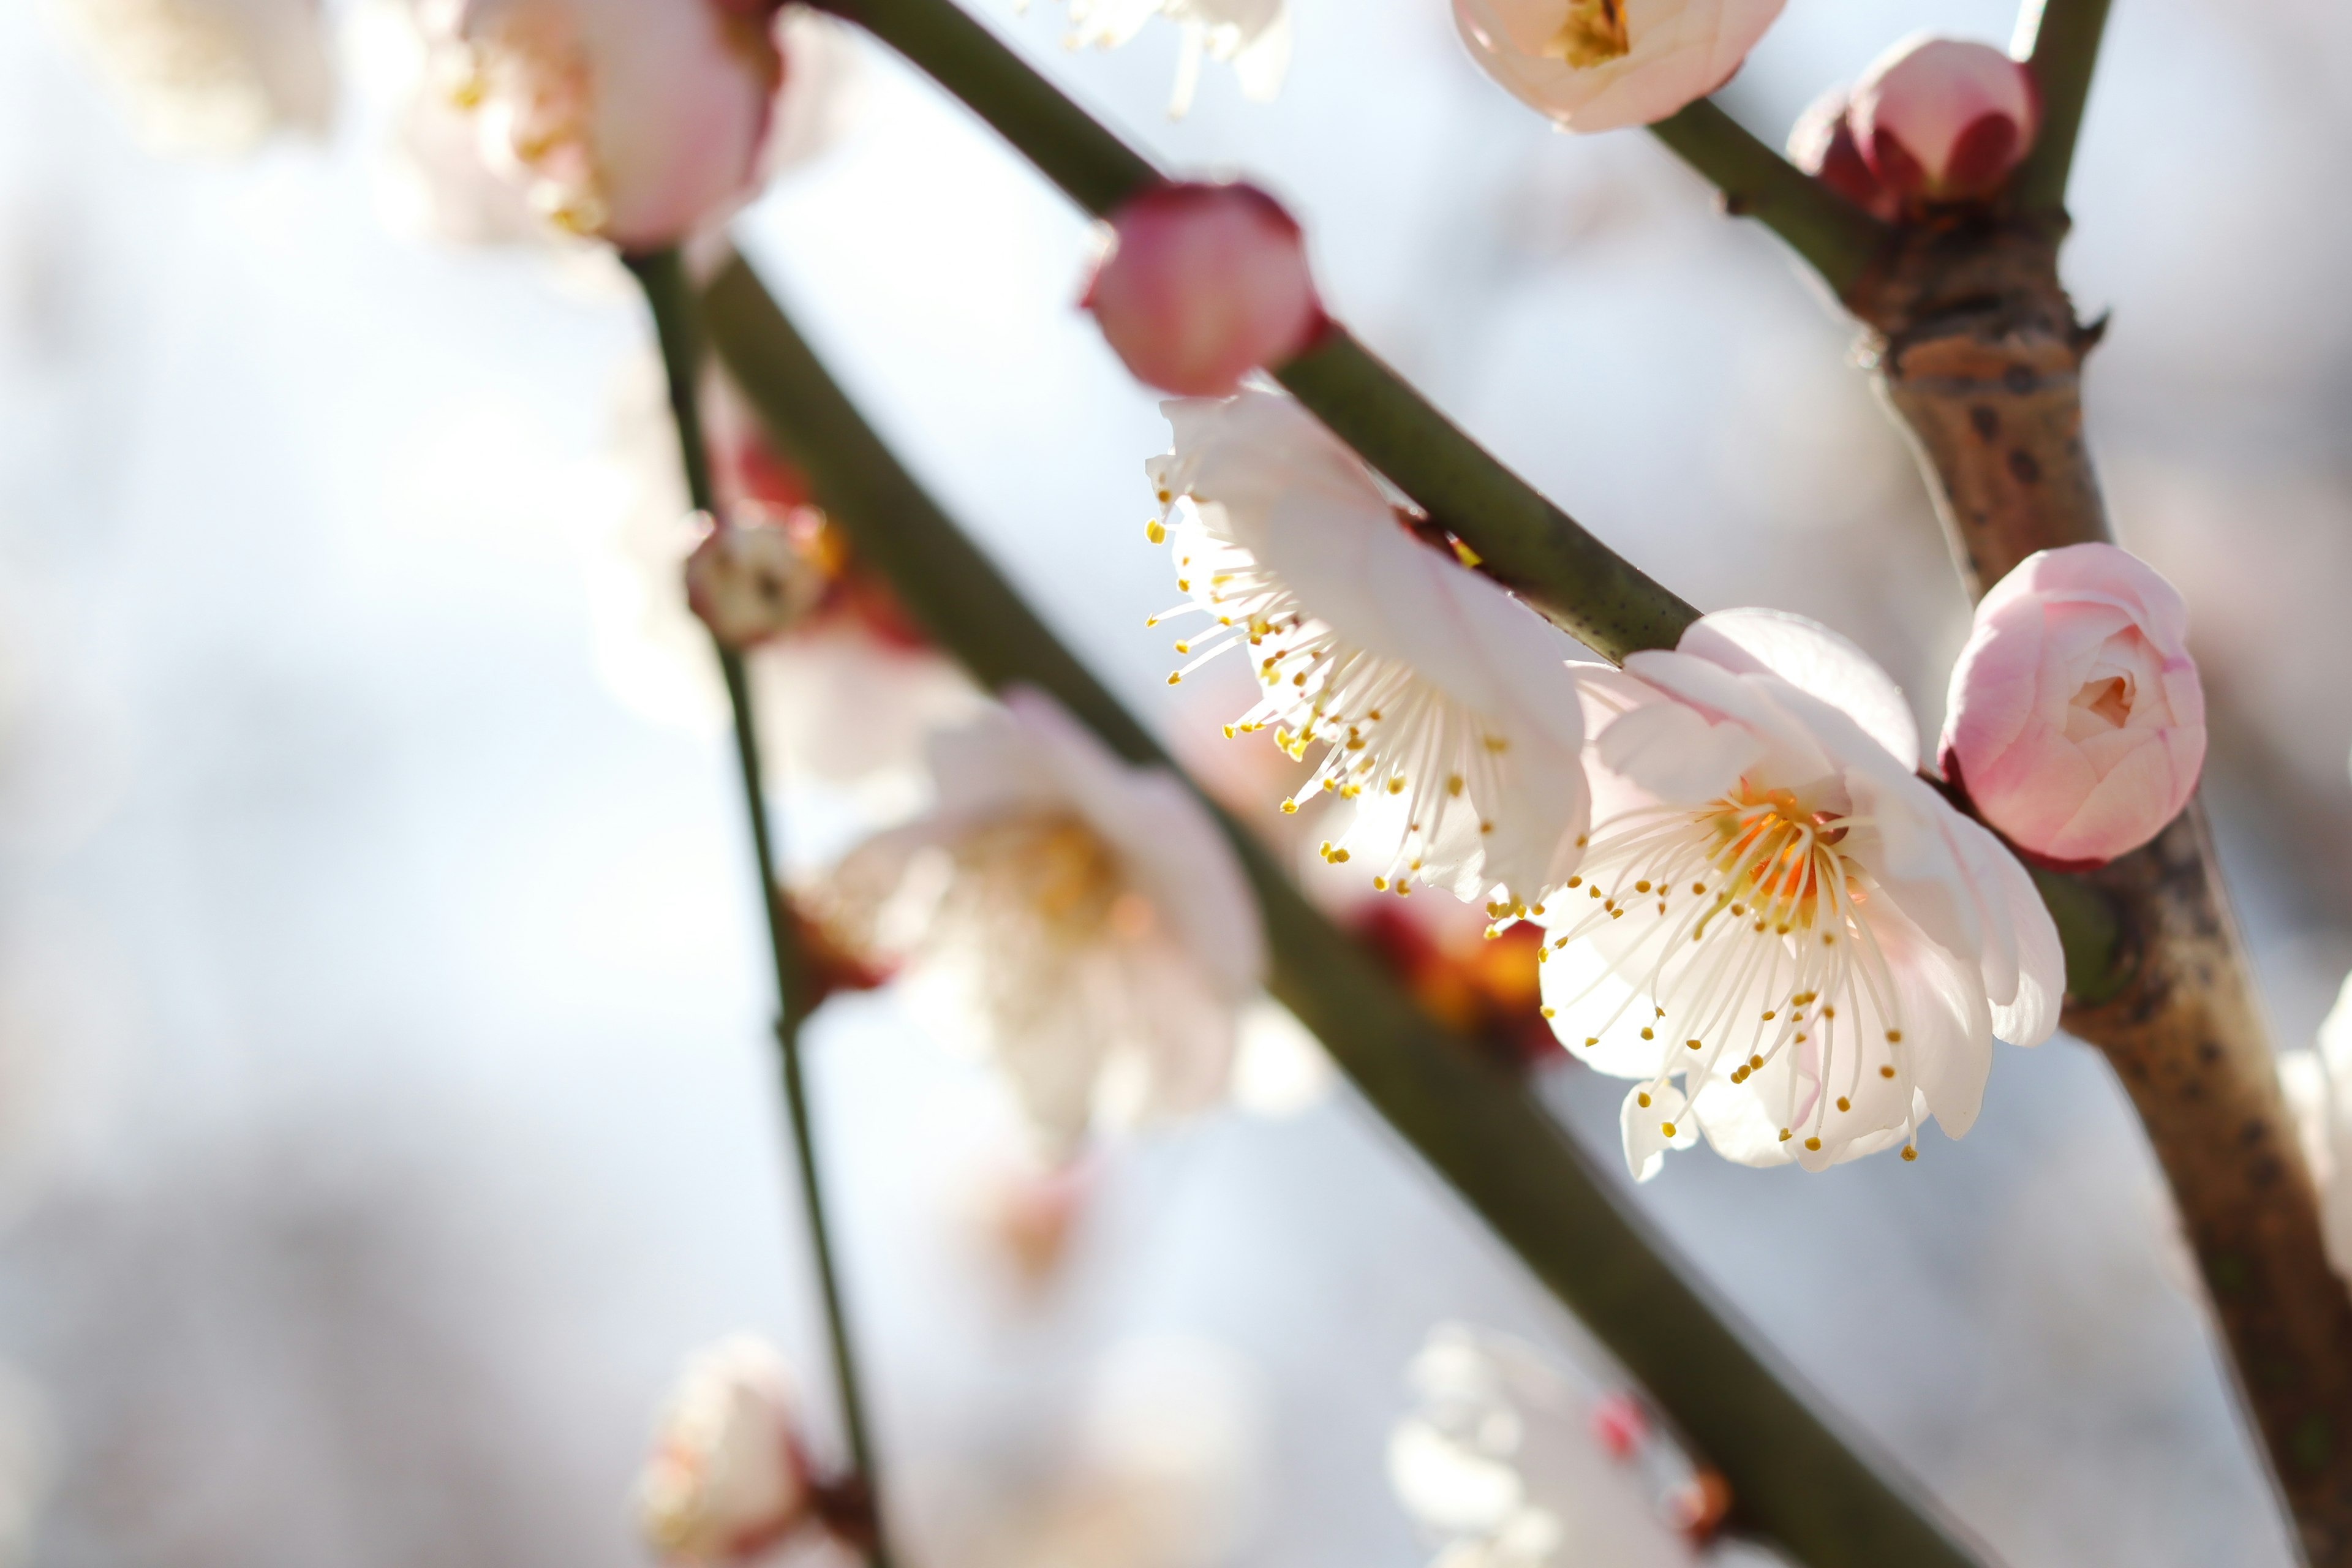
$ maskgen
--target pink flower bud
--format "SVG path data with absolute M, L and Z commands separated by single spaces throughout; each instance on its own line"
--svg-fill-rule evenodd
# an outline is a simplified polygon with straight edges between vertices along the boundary
M 2176 589 L 2147 564 L 2112 544 L 2090 543 L 2036 552 L 2003 579 L 1979 605 L 1974 631 L 1953 672 L 1943 751 L 1946 773 L 1964 787 L 1985 819 L 2029 854 L 2062 865 L 2099 865 L 2149 841 L 2179 814 L 2195 788 L 2207 744 L 2201 684 L 2185 644 L 2187 608 Z
M 776 515 L 761 507 L 744 507 L 733 521 L 713 526 L 688 557 L 685 571 L 689 606 L 724 647 L 741 650 L 781 636 L 817 606 L 828 585 L 829 574 L 805 544 L 803 536 L 814 532 L 815 519 L 796 529 L 794 517 Z
M 1180 184 L 1155 187 L 1126 204 L 1112 218 L 1113 244 L 1087 287 L 1082 304 L 1095 314 L 1108 342 L 1132 374 L 1148 384 L 1187 396 L 1223 396 L 1234 393 L 1243 375 L 1255 367 L 1279 365 L 1302 351 L 1318 333 L 1325 319 L 1308 270 L 1300 227 L 1271 197 L 1246 184 Z
M 798 1434 L 799 1419 L 790 1373 L 779 1353 L 762 1340 L 741 1334 L 711 1346 L 688 1360 L 659 1415 L 652 1453 L 639 1476 L 636 1500 L 641 1531 L 665 1562 L 684 1564 L 737 1564 L 756 1562 L 817 1517 L 818 1493 Z
M 2031 149 L 2041 122 L 2040 92 L 2028 68 L 1990 45 L 1919 36 L 1896 45 L 1874 63 L 1853 92 L 1850 117 L 1860 153 L 1881 183 L 1900 195 L 1935 202 L 1974 200 L 1991 195 Z
M 1890 222 L 1900 216 L 1900 197 L 1882 184 L 1864 159 L 1852 128 L 1848 95 L 1843 88 L 1832 88 L 1822 94 L 1801 115 L 1789 133 L 1787 154 L 1797 166 L 1855 205 Z

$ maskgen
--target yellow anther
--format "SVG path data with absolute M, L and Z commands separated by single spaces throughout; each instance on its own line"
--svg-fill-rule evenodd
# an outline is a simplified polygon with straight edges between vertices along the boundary
M 1686 1039 L 1686 1047 L 1693 1050 L 1702 1049 L 1702 1043 L 1698 1038 Z
M 1386 891 L 1389 886 L 1388 879 L 1384 877 L 1376 876 L 1373 880 L 1373 885 L 1376 890 Z
M 1821 1140 L 1817 1137 L 1810 1137 L 1805 1140 L 1805 1146 L 1809 1152 L 1818 1152 L 1822 1146 Z
M 1773 1021 L 1777 1015 L 1777 1010 L 1766 1010 L 1761 1016 L 1762 1020 L 1767 1022 Z
M 1281 805 L 1281 810 L 1286 814 L 1296 814 L 1299 808 L 1295 798 L 1285 799 Z
M 1883 1065 L 1879 1070 L 1881 1078 L 1891 1079 L 1896 1076 L 1895 1068 L 1890 1065 Z
M 1599 1045 L 1599 1037 L 1588 1037 L 1584 1043 L 1589 1047 Z
M 1651 1097 L 1647 1091 L 1640 1091 L 1637 1095 L 1637 1104 L 1643 1108 L 1648 1108 L 1652 1102 Z
M 1547 1019 L 1550 1019 L 1556 1016 L 1556 1011 L 1553 1007 L 1547 1005 L 1539 1008 L 1540 1016 Z
M 1885 1038 L 1890 1043 L 1897 1044 L 1901 1043 L 1903 1037 L 1902 1033 L 1899 1029 L 1890 1029 L 1885 1032 Z
M 1582 879 L 1580 875 L 1572 875 L 1567 881 L 1566 886 L 1570 889 L 1574 889 L 1582 885 Z
M 1406 786 L 1406 780 L 1402 776 L 1392 776 L 1387 783 L 1386 789 L 1391 795 L 1401 794 Z
M 1173 645 L 1174 650 L 1181 655 L 1189 655 L 1192 650 L 1190 641 L 1179 641 Z
M 1161 489 L 1156 491 L 1156 498 L 1162 504 L 1167 504 L 1173 500 L 1172 492 L 1165 489 Z
M 1455 773 L 1449 775 L 1446 787 L 1450 796 L 1460 796 L 1465 787 L 1465 781 L 1462 775 Z
M 1901 1151 L 1901 1158 L 1906 1162 L 1912 1162 L 1917 1160 L 1918 1154 L 1916 1147 L 1907 1145 Z
M 1675 1124 L 1671 1121 L 1661 1122 L 1661 1129 L 1664 1135 L 1670 1139 L 1674 1138 L 1677 1135 Z
M 1635 886 L 1635 890 L 1640 893 L 1647 893 L 1652 890 L 1653 883 L 1647 879 L 1638 880 Z
M 1792 1136 L 1791 1131 L 1783 1127 L 1779 1133 L 1779 1141 L 1783 1142 L 1790 1141 Z
M 1181 684 L 1181 672 L 1171 672 L 1168 678 L 1167 684 L 1173 686 Z
M 1850 1112 L 1852 1108 L 1850 1100 L 1846 1097 L 1840 1096 L 1836 1102 L 1837 1108 L 1841 1112 Z
M 1146 531 L 1148 540 L 1154 544 L 1163 543 L 1167 536 L 1163 523 L 1158 519 L 1148 520 Z
M 1349 860 L 1350 857 L 1350 852 L 1343 847 L 1335 851 L 1331 858 L 1334 863 L 1343 863 Z
M 1641 1037 L 1645 1040 L 1654 1039 L 1654 1030 L 1648 1026 L 1643 1026 L 1640 1032 Z
M 1761 1070 L 1765 1064 L 1765 1058 L 1759 1054 L 1751 1056 L 1748 1064 L 1748 1068 L 1752 1071 Z

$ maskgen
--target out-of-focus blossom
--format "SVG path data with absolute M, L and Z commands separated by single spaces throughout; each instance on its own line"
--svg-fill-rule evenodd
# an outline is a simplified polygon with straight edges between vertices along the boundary
M 1108 48 L 1125 44 L 1156 14 L 1181 26 L 1183 36 L 1177 79 L 1170 106 L 1171 119 L 1186 115 L 1196 94 L 1203 56 L 1231 63 L 1245 98 L 1265 102 L 1278 95 L 1291 53 L 1291 28 L 1286 0 L 1070 0 L 1070 46 Z
M 814 607 L 782 635 L 751 649 L 746 659 L 771 776 L 817 780 L 858 789 L 877 809 L 909 810 L 917 802 L 923 738 L 935 727 L 962 721 L 985 707 L 986 700 L 955 665 L 929 643 L 882 581 L 859 563 L 838 528 L 813 507 L 804 479 L 770 448 L 726 382 L 713 375 L 701 395 L 719 500 L 730 516 L 782 518 L 793 542 L 827 584 Z M 600 671 L 621 701 L 646 718 L 714 732 L 726 725 L 726 700 L 706 627 L 688 609 L 680 573 L 702 535 L 685 492 L 659 366 L 649 355 L 628 383 L 617 423 L 617 454 L 637 493 L 614 539 L 589 557 L 590 600 Z
M 978 1521 L 955 1542 L 954 1559 L 980 1568 L 1202 1568 L 1226 1562 L 1255 1502 L 1254 1481 L 1264 1465 L 1263 1415 L 1252 1373 L 1234 1352 L 1213 1342 L 1155 1337 L 1119 1343 L 1090 1373 L 1080 1418 L 1049 1484 L 1035 1490 L 996 1489 L 996 1518 Z
M 1099 1163 L 1084 1158 L 1059 1163 L 1018 1158 L 1005 1161 L 961 1189 L 969 1203 L 969 1216 L 993 1259 L 1006 1265 L 1016 1282 L 1034 1292 L 1060 1276 L 1098 1184 Z
M 1863 155 L 1852 125 L 1848 94 L 1843 87 L 1829 89 L 1802 112 L 1791 129 L 1787 144 L 1788 157 L 1799 167 L 1852 202 L 1882 219 L 1891 221 L 1901 216 L 1901 196 L 1882 184 Z
M 156 153 L 217 155 L 247 152 L 274 132 L 288 130 L 324 134 L 336 96 L 320 0 L 60 0 L 61 11 L 87 53 L 120 99 L 140 141 Z
M 1248 371 L 1279 365 L 1306 348 L 1325 321 L 1308 269 L 1300 226 L 1269 196 L 1247 184 L 1181 184 L 1158 186 L 1123 205 L 1111 220 L 1112 245 L 1089 282 L 1083 304 L 1095 314 L 1109 344 L 1132 374 L 1150 385 L 1188 396 L 1223 396 L 1234 393 Z
M 523 190 L 533 210 L 562 231 L 602 237 L 625 250 L 651 250 L 677 243 L 747 198 L 757 184 L 774 93 L 786 69 L 764 16 L 709 0 L 646 5 L 633 0 L 425 0 L 427 32 L 436 41 L 441 89 L 472 114 L 482 158 Z
M 2281 1053 L 2279 1065 L 2282 1085 L 2294 1115 L 2320 1201 L 2323 1241 L 2330 1265 L 2341 1277 L 2352 1281 L 2352 977 L 2347 977 L 2335 1005 L 2320 1027 L 2316 1049 Z
M 2188 610 L 2178 590 L 2152 568 L 2113 544 L 2088 543 L 2034 553 L 2014 569 L 1979 604 L 1974 630 L 1953 671 L 1941 756 L 1948 775 L 1963 787 L 1984 818 L 2027 852 L 2061 863 L 2098 865 L 2148 842 L 2180 813 L 2196 787 L 2207 744 L 2202 688 L 2186 643 Z
M 943 1033 L 973 1045 L 1001 1067 L 1044 1152 L 1056 1159 L 1075 1153 L 1091 1126 L 1174 1116 L 1202 1109 L 1223 1093 L 1234 1053 L 1237 1012 L 1255 995 L 1266 963 L 1257 910 L 1238 862 L 1208 812 L 1171 773 L 1119 761 L 1048 698 L 1024 689 L 964 727 L 934 737 L 929 749 L 935 804 L 924 817 L 869 838 L 837 865 L 821 890 L 835 926 L 853 951 L 903 957 L 919 1000 Z
M 1978 199 L 1992 195 L 2029 152 L 2040 127 L 2039 90 L 2028 68 L 1988 44 L 1919 35 L 1896 44 L 1873 63 L 1854 89 L 1850 114 L 1857 147 L 1880 183 L 1898 195 L 1933 202 Z
M 740 651 L 783 636 L 814 610 L 831 584 L 814 550 L 799 535 L 825 526 L 821 514 L 809 510 L 782 516 L 746 508 L 726 520 L 709 524 L 707 533 L 688 558 L 685 573 L 688 605 L 722 645 Z
M 1323 852 L 1337 862 L 1363 854 L 1377 888 L 1403 893 L 1419 882 L 1522 913 L 1574 870 L 1589 814 L 1579 756 L 1583 731 L 1564 636 L 1441 545 L 1423 541 L 1365 466 L 1291 400 L 1254 390 L 1229 400 L 1167 403 L 1175 450 L 1148 464 L 1161 511 L 1150 532 L 1171 542 L 1187 613 L 1206 614 L 1211 628 L 1175 645 L 1191 661 L 1171 682 L 1218 654 L 1238 648 L 1252 664 L 1263 698 L 1226 730 L 1232 735 L 1275 726 L 1276 741 L 1296 758 L 1322 744 L 1322 763 L 1301 793 L 1330 790 L 1354 805 L 1349 825 Z
M 658 1417 L 654 1447 L 637 1482 L 636 1503 L 643 1536 L 665 1561 L 680 1563 L 746 1563 L 758 1558 L 815 1518 L 817 1492 L 802 1447 L 791 1374 L 780 1353 L 761 1339 L 742 1334 L 721 1342 L 689 1359 Z
M 1717 89 L 1730 79 L 1781 9 L 1785 0 L 1454 0 L 1457 29 L 1479 65 L 1505 88 L 1570 131 L 1590 132 L 1658 121 Z
M 1417 1408 L 1391 1431 L 1387 1459 L 1391 1481 L 1405 1510 L 1444 1548 L 1435 1561 L 1444 1568 L 1574 1568 L 1586 1563 L 1624 1568 L 1695 1564 L 1699 1559 L 1692 1541 L 1705 1484 L 1683 1458 L 1654 1432 L 1627 1394 L 1605 1392 L 1520 1342 L 1457 1323 L 1435 1328 L 1407 1373 Z
M 1433 1018 L 1470 1039 L 1503 1066 L 1521 1068 L 1559 1056 L 1561 1048 L 1541 1011 L 1538 955 L 1542 933 L 1531 924 L 1514 924 L 1497 931 L 1452 916 L 1471 912 L 1451 900 L 1402 903 L 1391 899 L 1366 900 L 1346 919 L 1347 925 L 1381 957 L 1387 969 Z
M 2019 1045 L 2037 1045 L 2055 1027 L 2063 966 L 2056 931 L 2026 871 L 1998 841 L 1918 778 L 1916 731 L 1899 689 L 1859 649 L 1813 622 L 1768 610 L 1731 610 L 1703 617 L 1673 650 L 1635 653 L 1622 672 L 1581 667 L 1596 727 L 1591 772 L 1597 822 L 1582 875 L 1543 920 L 1551 933 L 1543 997 L 1570 1053 L 1636 1083 L 1621 1112 L 1627 1161 L 1639 1179 L 1656 1173 L 1667 1147 L 1689 1147 L 1702 1130 L 1721 1154 L 1746 1164 L 1799 1163 L 1811 1170 L 1899 1144 L 1910 1159 L 1918 1125 L 1931 1115 L 1955 1138 L 1976 1118 L 1996 1034 Z

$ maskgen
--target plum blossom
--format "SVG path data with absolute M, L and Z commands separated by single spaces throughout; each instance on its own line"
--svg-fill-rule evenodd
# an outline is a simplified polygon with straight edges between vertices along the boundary
M 1043 1152 L 1059 1160 L 1076 1152 L 1091 1126 L 1171 1117 L 1203 1109 L 1225 1091 L 1240 1011 L 1256 994 L 1266 963 L 1260 918 L 1239 862 L 1209 812 L 1171 773 L 1121 762 L 1049 698 L 1024 688 L 961 728 L 934 735 L 929 752 L 936 803 L 923 817 L 868 838 L 834 868 L 817 900 L 849 950 L 902 959 L 919 1006 L 943 1032 L 975 1047 L 1001 1068 Z
M 1129 42 L 1155 14 L 1181 26 L 1183 37 L 1169 115 L 1181 120 L 1188 111 L 1196 95 L 1202 61 L 1206 56 L 1233 65 L 1244 97 L 1265 102 L 1277 96 L 1288 66 L 1291 50 L 1291 26 L 1286 0 L 1069 0 L 1070 46 L 1112 48 Z
M 1244 375 L 1259 366 L 1277 366 L 1301 352 L 1321 330 L 1325 320 L 1307 266 L 1300 226 L 1271 197 L 1247 184 L 1175 184 L 1156 186 L 1124 205 L 1109 220 L 1111 244 L 1089 283 L 1082 304 L 1095 314 L 1108 342 L 1134 375 L 1151 385 L 1185 395 L 1223 396 L 1235 392 Z
M 327 128 L 336 95 L 320 0 L 67 0 L 60 9 L 77 38 L 129 113 L 137 138 L 152 151 L 174 154 L 218 155 L 246 153 L 274 132 L 290 130 L 320 136 Z
M 442 89 L 469 114 L 483 163 L 523 192 L 532 210 L 561 231 L 601 237 L 625 250 L 652 250 L 677 243 L 748 198 L 759 181 L 773 97 L 786 68 L 763 16 L 712 0 L 686 0 L 649 6 L 628 0 L 425 0 L 423 15 Z
M 2039 90 L 2029 68 L 1992 45 L 1919 35 L 1896 43 L 1872 64 L 1853 90 L 1850 117 L 1857 149 L 1881 184 L 1901 196 L 1934 202 L 1979 199 L 1992 195 L 2032 148 L 2042 117 Z
M 790 1371 L 775 1348 L 753 1335 L 737 1335 L 698 1352 L 687 1363 L 658 1416 L 654 1447 L 637 1479 L 636 1506 L 643 1536 L 666 1563 L 715 1564 L 751 1563 L 816 1518 L 817 1492 L 798 1432 L 799 1421 Z
M 1842 86 L 1826 90 L 1799 116 L 1787 140 L 1787 155 L 1799 168 L 1880 219 L 1892 221 L 1901 216 L 1901 195 L 1882 184 L 1863 153 L 1853 128 L 1848 93 Z
M 1457 29 L 1480 67 L 1510 92 L 1571 132 L 1596 132 L 1661 121 L 1725 85 L 1783 7 L 1784 0 L 1454 0 Z
M 1570 1568 L 1588 1563 L 1618 1568 L 1683 1568 L 1701 1561 L 1687 1526 L 1701 1522 L 1706 1486 L 1683 1458 L 1654 1435 L 1638 1405 L 1513 1339 L 1455 1322 L 1435 1327 L 1407 1371 L 1417 1408 L 1391 1430 L 1387 1468 L 1399 1500 L 1425 1533 L 1445 1543 L 1438 1568 Z
M 1729 610 L 1701 618 L 1674 649 L 1638 652 L 1622 670 L 1581 668 L 1597 734 L 1591 749 L 1596 821 L 1582 873 L 1546 914 L 1545 1005 L 1568 1048 L 1604 1072 L 1638 1080 L 1621 1111 L 1627 1160 L 1638 1179 L 1656 1173 L 1666 1148 L 1688 1148 L 1701 1131 L 1724 1156 L 1749 1165 L 1796 1162 L 1811 1171 L 1898 1144 L 1913 1159 L 1917 1127 L 1932 1115 L 1949 1137 L 1962 1136 L 1977 1115 L 1996 1034 L 2020 1046 L 2040 1044 L 2055 1027 L 2063 969 L 2057 934 L 2028 874 L 1998 841 L 1916 776 L 1917 734 L 1900 691 L 1860 650 L 1815 623 L 1767 610 Z
M 2316 1049 L 2282 1053 L 2278 1062 L 2282 1087 L 2294 1117 L 2320 1203 L 2323 1243 L 2329 1263 L 2338 1275 L 2352 1281 L 2352 977 L 2347 977 L 2336 1002 L 2319 1029 Z
M 1417 882 L 1490 902 L 1490 913 L 1525 912 L 1575 869 L 1589 814 L 1580 755 L 1583 734 L 1567 637 L 1442 545 L 1424 542 L 1361 462 L 1291 400 L 1248 390 L 1232 400 L 1169 402 L 1174 451 L 1147 464 L 1161 510 L 1150 536 L 1170 541 L 1185 604 L 1167 615 L 1205 614 L 1211 627 L 1175 644 L 1192 660 L 1171 682 L 1228 649 L 1242 649 L 1260 686 L 1261 700 L 1226 728 L 1229 735 L 1267 729 L 1294 758 L 1320 744 L 1321 764 L 1284 809 L 1318 790 L 1353 805 L 1347 826 L 1322 851 L 1337 863 L 1362 856 L 1379 889 L 1405 892 Z
M 2115 545 L 2088 543 L 2034 553 L 2014 569 L 1979 604 L 1973 633 L 1953 670 L 1942 754 L 1946 773 L 1964 788 L 1986 820 L 2029 853 L 2062 863 L 2103 863 L 2149 841 L 2179 814 L 2195 790 L 2206 747 L 2202 684 L 2186 645 L 2187 608 L 2178 590 L 2152 568 Z

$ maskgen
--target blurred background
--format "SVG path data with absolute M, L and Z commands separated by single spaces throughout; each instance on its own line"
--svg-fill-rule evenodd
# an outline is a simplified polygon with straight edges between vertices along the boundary
M 43 1568 L 641 1563 L 625 1500 L 657 1393 L 688 1349 L 743 1327 L 824 1365 L 779 1132 L 754 898 L 709 677 L 642 625 L 631 541 L 667 507 L 646 320 L 617 268 L 588 251 L 427 240 L 392 153 L 409 59 L 377 1 L 331 9 L 343 93 L 321 132 L 215 162 L 152 158 L 77 47 L 67 0 L 19 0 L 0 12 L 0 1538 Z M 1575 1328 L 1363 1106 L 1300 1068 L 1243 1108 L 1104 1149 L 1066 1189 L 1040 1192 L 1002 1091 L 879 994 L 829 1005 L 810 1036 L 825 1152 L 908 1561 L 926 1566 L 1411 1568 L 1432 1555 L 1387 1478 L 1408 1364 L 1435 1325 L 1462 1320 L 1579 1357 Z M 1967 609 L 1905 447 L 1849 361 L 1853 334 L 1760 229 L 1717 217 L 1707 191 L 1643 135 L 1557 136 L 1471 68 L 1440 0 L 1295 0 L 1296 62 L 1278 102 L 1253 105 L 1213 67 L 1187 121 L 1164 116 L 1177 36 L 1157 25 L 1118 53 L 1067 52 L 1055 1 L 969 0 L 1057 82 L 1178 168 L 1249 173 L 1304 216 L 1333 309 L 1488 445 L 1624 553 L 1704 607 L 1768 603 L 1824 619 L 1882 659 L 1933 728 Z M 2352 19 L 2318 1 L 2132 0 L 2117 7 L 2075 174 L 2067 277 L 2086 315 L 2115 312 L 2089 379 L 2091 430 L 2123 539 L 2186 588 L 2216 719 L 2211 797 L 2283 1044 L 2306 1044 L 2352 957 L 2352 637 L 2347 220 L 2327 195 L 2352 151 Z M 2103 1063 L 2068 1040 L 2001 1055 L 1972 1135 L 1813 1176 L 1677 1158 L 1638 1203 L 1789 1363 L 2012 1564 L 2284 1564 L 2291 1556 L 2225 1390 L 2150 1156 Z M 1062 632 L 1188 755 L 1247 685 L 1165 687 L 1167 557 L 1144 542 L 1142 468 L 1167 426 L 1073 307 L 1088 226 L 962 110 L 877 50 L 860 47 L 841 134 L 738 221 L 737 238 L 873 418 Z M 1795 0 L 1723 101 L 1776 143 L 1803 103 L 1916 27 L 2005 41 L 2012 16 L 1979 0 Z M 811 785 L 786 801 L 794 859 L 813 865 L 848 842 L 867 803 Z M 1613 1173 L 1619 1084 L 1560 1066 L 1546 1090 Z

